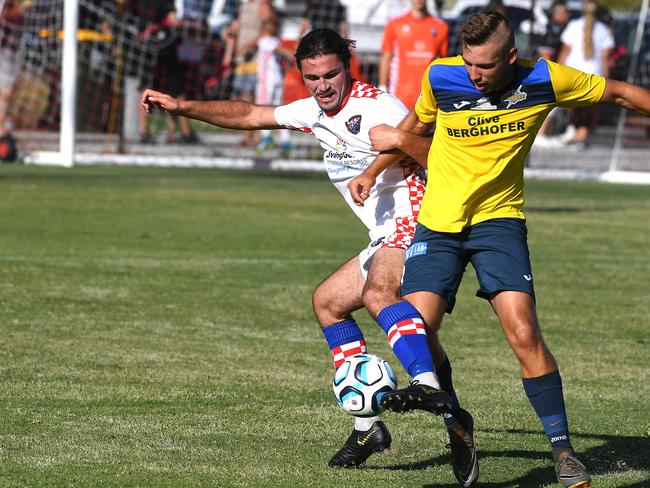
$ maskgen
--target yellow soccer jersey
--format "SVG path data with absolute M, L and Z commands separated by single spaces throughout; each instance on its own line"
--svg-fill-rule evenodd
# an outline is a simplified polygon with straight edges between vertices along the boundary
M 434 60 L 425 73 L 422 82 L 422 93 L 414 109 L 423 123 L 436 122 L 436 130 L 428 156 L 428 183 L 418 221 L 431 230 L 456 233 L 468 226 L 490 219 L 506 217 L 523 218 L 523 172 L 526 156 L 543 121 L 554 106 L 579 107 L 592 105 L 600 101 L 606 84 L 605 78 L 589 74 L 542 59 L 536 61 L 518 60 L 512 83 L 503 91 L 492 93 L 481 93 L 474 86 L 467 73 L 461 56 Z

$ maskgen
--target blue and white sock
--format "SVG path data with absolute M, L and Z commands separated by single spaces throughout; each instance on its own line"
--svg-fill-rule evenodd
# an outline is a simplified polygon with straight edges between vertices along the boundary
M 377 320 L 388 337 L 389 343 L 399 361 L 411 377 L 421 383 L 440 389 L 440 385 L 435 370 L 434 362 L 427 342 L 426 327 L 423 319 L 415 307 L 408 302 L 403 301 L 385 307 L 378 315 Z

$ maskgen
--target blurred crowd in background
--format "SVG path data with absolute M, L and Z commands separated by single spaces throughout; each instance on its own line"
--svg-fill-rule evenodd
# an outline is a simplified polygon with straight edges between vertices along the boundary
M 433 58 L 460 53 L 455 31 L 470 14 L 482 9 L 500 10 L 511 19 L 517 33 L 517 44 L 524 57 L 543 57 L 616 78 L 626 77 L 627 47 L 632 26 L 617 23 L 603 3 L 576 1 L 537 1 L 534 8 L 524 6 L 527 2 L 503 0 L 446 2 L 438 0 L 380 0 L 363 2 L 354 0 L 81 0 L 79 16 L 80 92 L 85 110 L 97 115 L 97 121 L 83 124 L 80 130 L 119 131 L 124 102 L 124 79 L 137 78 L 138 90 L 149 86 L 185 99 L 238 99 L 264 104 L 282 104 L 308 96 L 292 56 L 300 37 L 310 29 L 327 27 L 358 41 L 352 61 L 352 74 L 400 97 L 411 108 L 417 97 L 422 72 Z M 47 25 L 61 25 L 63 0 L 0 0 L 0 138 L 11 132 L 8 113 L 18 85 L 33 78 L 19 78 L 21 70 L 27 63 L 38 67 L 38 77 L 47 101 L 34 124 L 41 128 L 58 124 L 60 61 L 47 62 L 58 34 L 47 31 Z M 200 144 L 200 139 L 185 118 L 168 118 L 164 140 L 168 143 Z M 583 144 L 598 122 L 598 113 L 578 113 L 569 116 L 580 127 L 567 142 Z M 267 134 L 247 134 L 239 144 L 262 149 L 276 142 Z M 144 116 L 140 117 L 138 129 L 139 143 L 150 144 L 160 140 L 153 136 Z M 542 130 L 547 134 L 556 133 L 568 119 L 566 114 L 559 114 Z M 100 94 L 112 94 L 113 101 L 108 104 Z M 288 145 L 290 140 L 282 135 L 280 144 Z

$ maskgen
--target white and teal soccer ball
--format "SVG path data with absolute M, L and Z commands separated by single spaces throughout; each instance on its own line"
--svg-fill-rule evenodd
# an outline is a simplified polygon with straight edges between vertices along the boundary
M 390 365 L 383 359 L 377 356 L 368 354 L 358 354 L 347 358 L 334 374 L 333 383 L 334 394 L 338 403 L 343 410 L 354 416 L 367 417 L 378 415 L 380 411 L 380 401 L 384 394 L 396 390 L 397 386 L 397 379 Z

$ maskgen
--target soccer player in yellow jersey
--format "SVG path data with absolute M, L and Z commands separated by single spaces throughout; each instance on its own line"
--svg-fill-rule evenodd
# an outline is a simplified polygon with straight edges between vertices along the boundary
M 434 60 L 424 74 L 421 95 L 415 107 L 395 129 L 379 126 L 370 131 L 373 148 L 382 151 L 407 147 L 436 126 L 428 157 L 429 177 L 415 235 L 406 255 L 401 297 L 416 308 L 427 325 L 428 332 L 435 338 L 445 311 L 451 311 L 466 264 L 473 263 L 480 285 L 477 295 L 488 300 L 497 315 L 505 335 L 520 364 L 524 389 L 543 426 L 551 446 L 557 478 L 566 488 L 590 487 L 591 478 L 585 467 L 577 458 L 570 442 L 561 379 L 555 359 L 544 342 L 536 316 L 534 291 L 523 208 L 524 162 L 543 120 L 554 106 L 583 107 L 606 101 L 650 116 L 650 92 L 634 85 L 586 73 L 542 59 L 535 61 L 519 60 L 512 29 L 507 19 L 495 11 L 473 14 L 461 28 L 462 56 Z M 375 181 L 375 174 L 394 163 L 393 155 L 381 154 L 367 170 L 349 183 L 352 197 L 360 206 Z M 401 412 L 419 408 L 422 397 L 412 386 L 382 398 L 385 408 Z M 455 469 L 455 474 L 463 486 L 469 486 L 477 480 Z

